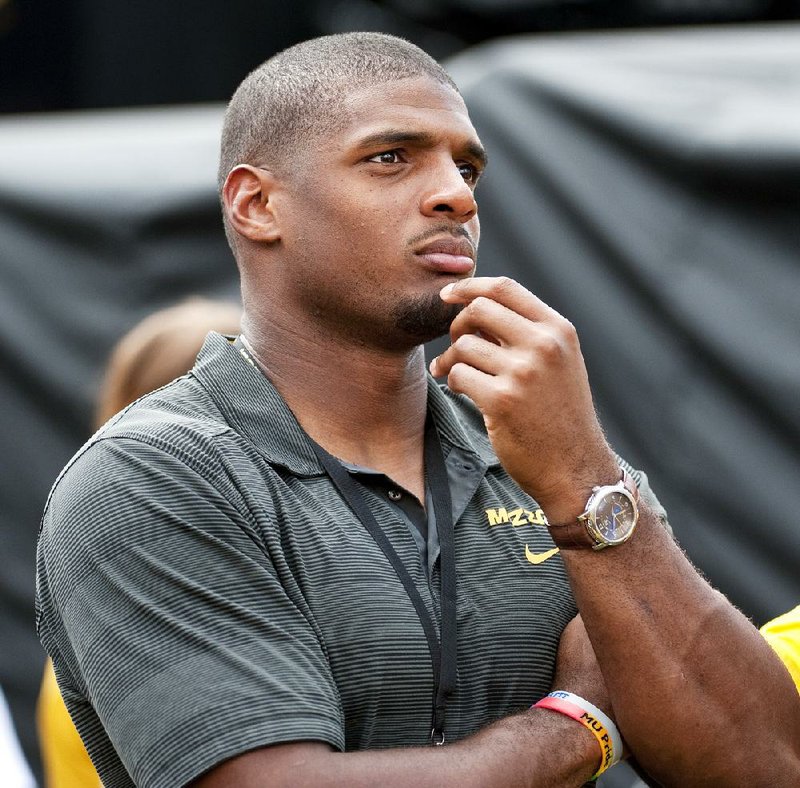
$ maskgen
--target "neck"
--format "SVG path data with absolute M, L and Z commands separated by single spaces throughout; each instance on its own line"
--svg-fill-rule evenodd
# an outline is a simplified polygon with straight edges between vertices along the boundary
M 423 446 L 427 399 L 427 380 L 423 348 L 419 346 L 404 352 L 393 352 L 343 342 L 335 337 L 291 329 L 273 322 L 267 326 L 246 321 L 245 337 L 257 361 L 310 437 L 338 458 L 383 472 L 424 500 Z

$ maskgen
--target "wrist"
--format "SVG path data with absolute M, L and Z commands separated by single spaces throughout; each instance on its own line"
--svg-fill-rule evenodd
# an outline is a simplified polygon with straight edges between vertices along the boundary
M 536 498 L 548 521 L 554 524 L 573 522 L 584 512 L 587 502 L 595 487 L 616 484 L 620 477 L 620 468 L 617 459 L 612 456 L 611 460 L 589 470 L 582 470 L 580 474 L 575 474 Z
M 597 767 L 590 779 L 595 779 L 622 759 L 624 745 L 619 731 L 613 720 L 602 710 L 582 697 L 568 691 L 558 690 L 550 693 L 535 704 L 531 709 L 546 709 L 559 714 L 578 723 L 594 738 L 596 745 L 594 750 Z
M 558 744 L 557 752 L 563 771 L 561 776 L 566 780 L 567 775 L 581 784 L 588 782 L 596 772 L 600 762 L 598 744 L 593 734 L 585 727 L 563 715 L 553 713 L 547 709 L 533 706 L 523 714 L 534 723 L 537 736 L 543 734 Z
M 595 551 L 623 544 L 631 538 L 639 518 L 638 511 L 639 493 L 634 478 L 621 467 L 617 467 L 620 478 L 612 484 L 601 484 L 594 486 L 580 515 L 566 520 L 558 520 L 553 515 L 552 509 L 545 512 L 549 532 L 556 546 L 562 549 L 591 549 Z
M 470 778 L 465 785 L 521 785 L 541 787 L 555 785 L 581 785 L 590 779 L 597 769 L 599 760 L 598 746 L 594 737 L 587 729 L 565 716 L 543 709 L 532 708 L 499 720 L 471 737 L 437 749 L 451 751 L 456 748 L 463 750 L 458 755 L 459 762 L 469 762 L 468 771 Z

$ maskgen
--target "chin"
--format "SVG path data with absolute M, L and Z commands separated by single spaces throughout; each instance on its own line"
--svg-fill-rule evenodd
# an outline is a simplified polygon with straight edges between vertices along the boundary
M 415 344 L 422 344 L 447 334 L 454 319 L 461 309 L 463 305 L 455 304 L 448 304 L 442 301 L 437 293 L 430 296 L 423 296 L 408 300 L 397 305 L 392 312 L 394 325 Z

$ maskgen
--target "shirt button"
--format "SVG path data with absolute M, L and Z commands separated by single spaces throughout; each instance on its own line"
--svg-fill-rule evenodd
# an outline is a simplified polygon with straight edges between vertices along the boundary
M 399 491 L 393 489 L 388 491 L 388 495 L 389 499 L 396 502 L 400 500 L 403 494 Z

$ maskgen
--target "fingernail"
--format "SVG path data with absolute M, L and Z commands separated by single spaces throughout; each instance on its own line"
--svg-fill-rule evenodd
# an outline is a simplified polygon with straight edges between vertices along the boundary
M 440 297 L 443 298 L 447 297 L 452 291 L 456 283 L 449 283 L 442 288 L 440 292 Z
M 430 373 L 435 376 L 435 371 L 438 359 L 438 357 L 436 357 L 430 361 L 428 369 L 429 368 Z

